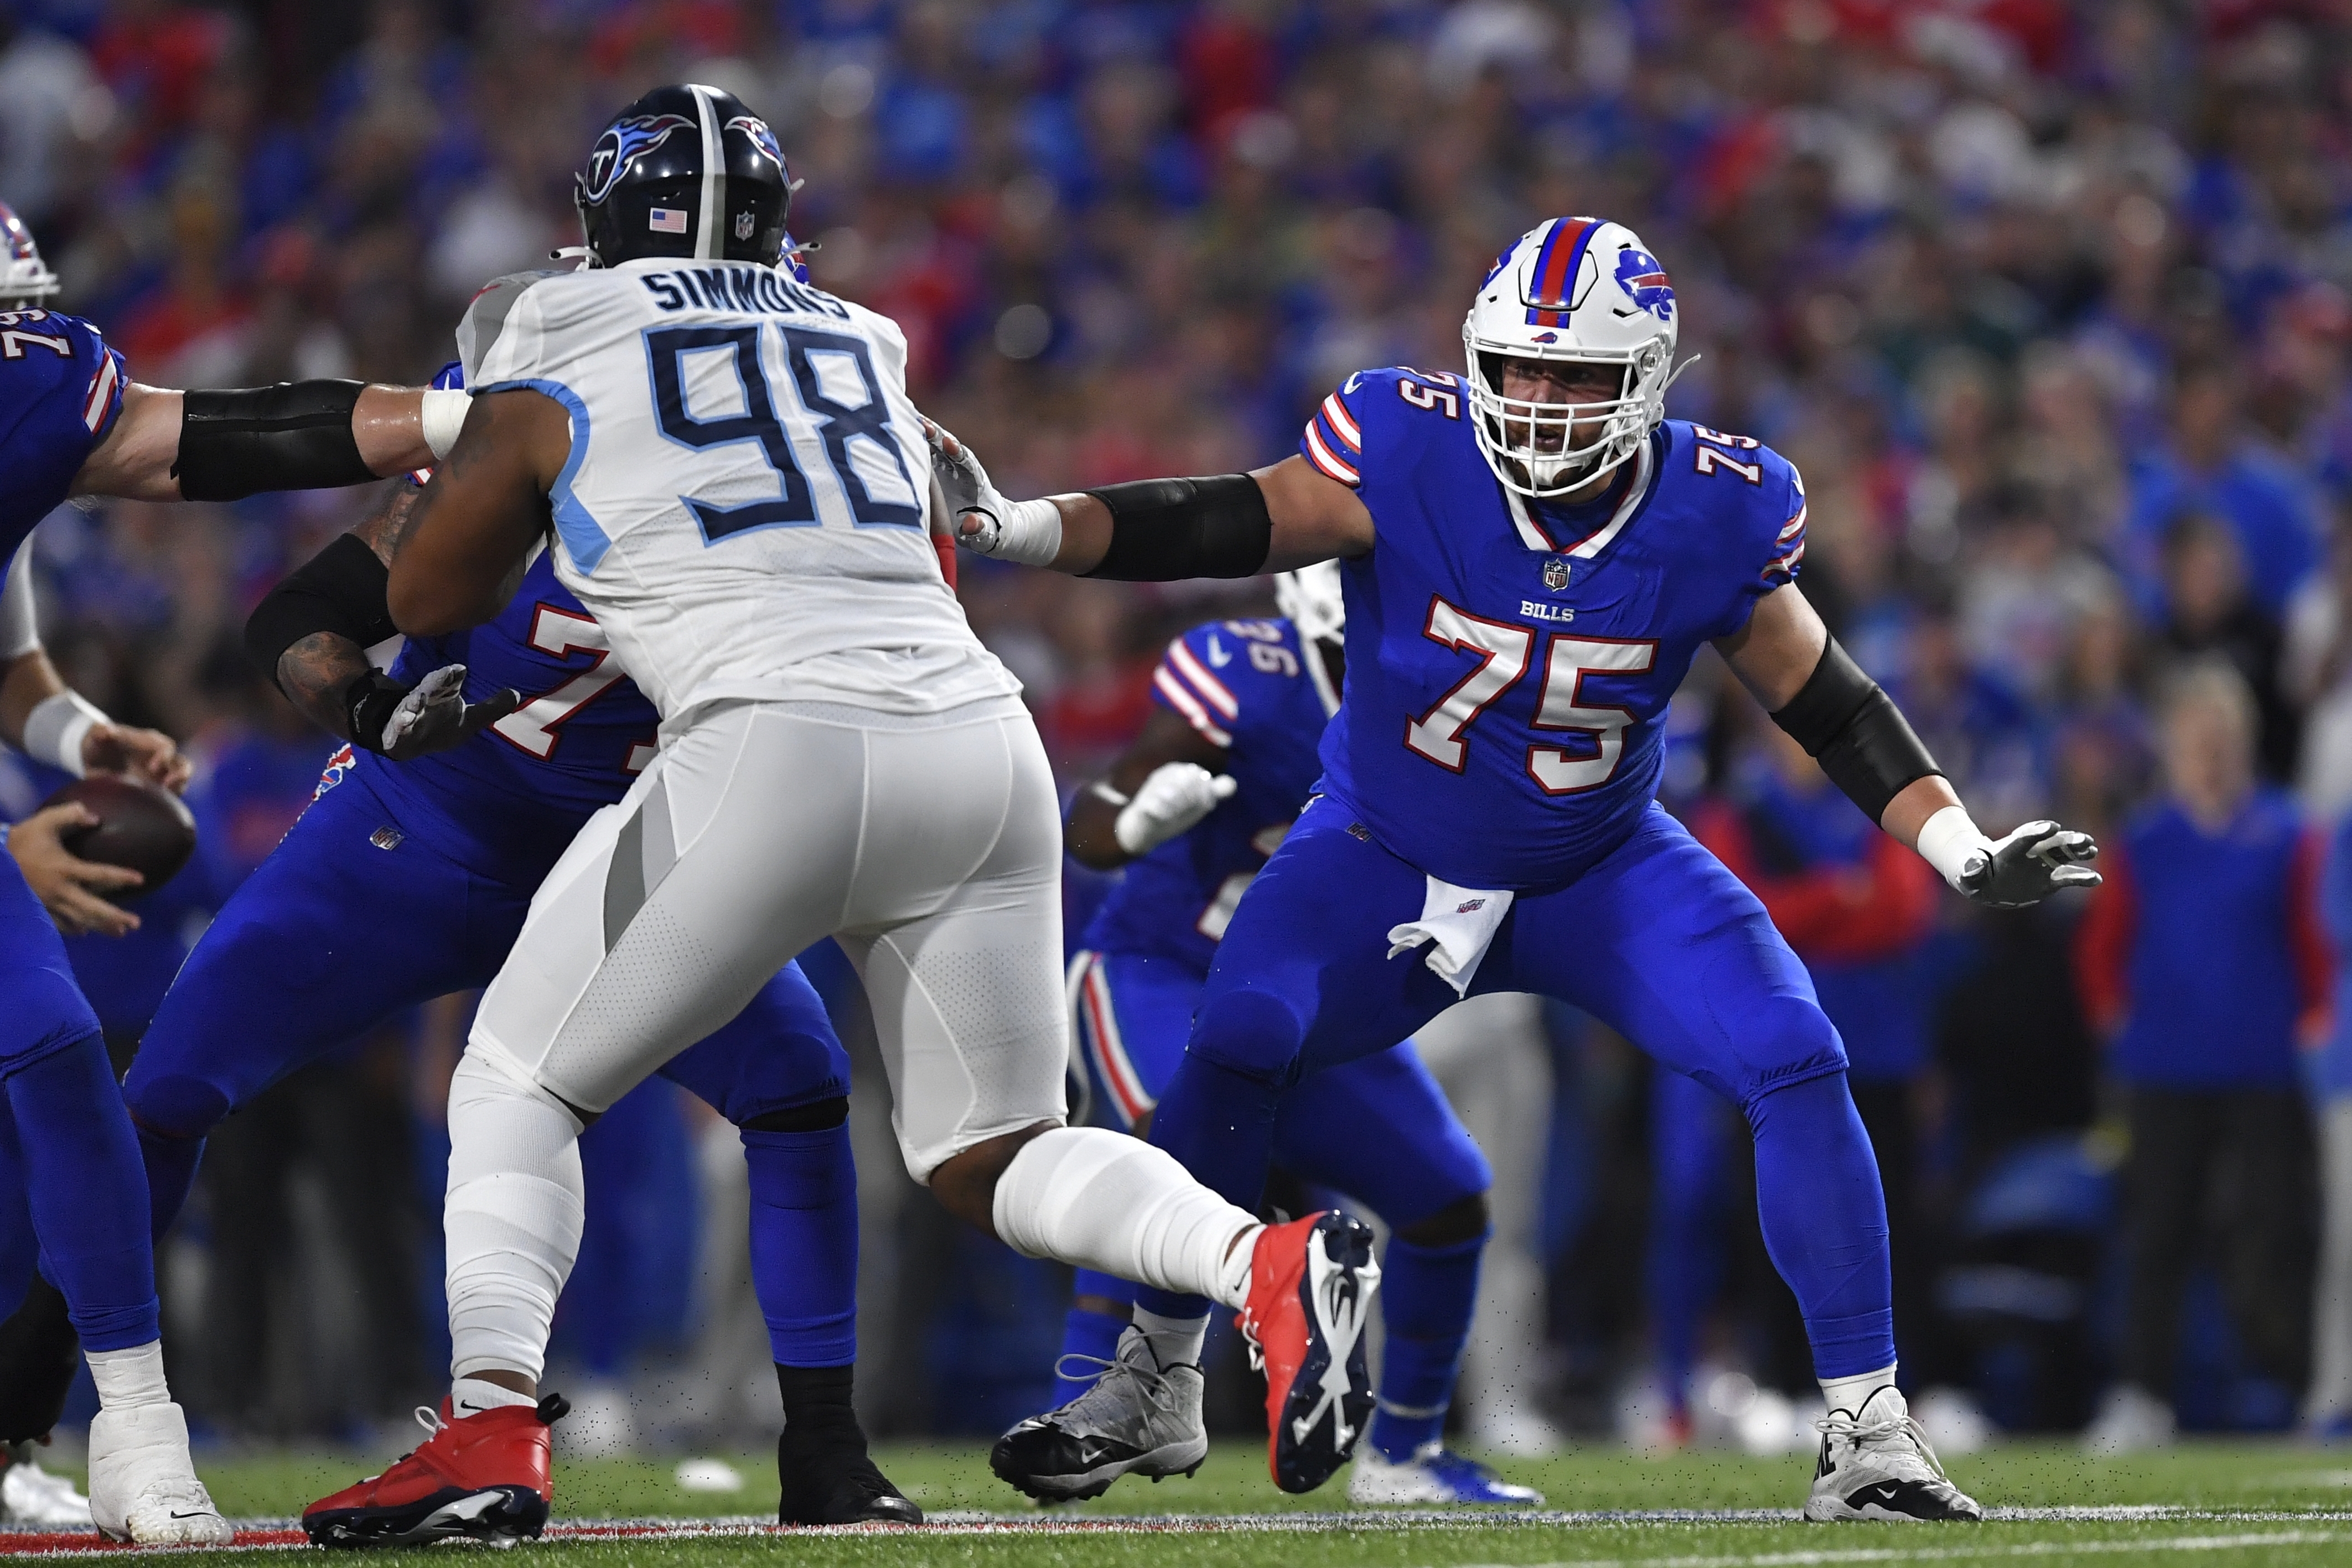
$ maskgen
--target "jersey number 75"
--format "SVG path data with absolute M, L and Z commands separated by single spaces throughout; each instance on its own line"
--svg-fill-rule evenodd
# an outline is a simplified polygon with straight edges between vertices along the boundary
M 1559 746 L 1532 744 L 1527 748 L 1526 771 L 1548 795 L 1570 795 L 1600 788 L 1612 777 L 1622 758 L 1624 731 L 1637 720 L 1633 711 L 1619 706 L 1585 704 L 1580 686 L 1589 674 L 1643 674 L 1652 668 L 1657 646 L 1655 640 L 1612 640 L 1553 633 L 1544 652 L 1542 685 L 1530 725 L 1537 730 L 1583 734 L 1593 740 L 1591 755 L 1573 755 Z M 1427 711 L 1407 723 L 1404 739 L 1408 748 L 1451 772 L 1465 771 L 1468 727 L 1528 673 L 1533 659 L 1537 633 L 1527 628 L 1485 619 L 1433 597 L 1423 635 L 1449 648 L 1479 655 L 1479 663 Z

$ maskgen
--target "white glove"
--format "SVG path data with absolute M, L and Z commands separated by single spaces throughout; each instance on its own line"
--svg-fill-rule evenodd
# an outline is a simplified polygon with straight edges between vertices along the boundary
M 1917 842 L 1917 852 L 1939 871 L 1950 885 L 1978 904 L 2001 909 L 2035 904 L 2063 886 L 2097 886 L 2103 879 L 2085 863 L 2096 857 L 2097 846 L 2088 834 L 2063 829 L 2056 821 L 2043 820 L 2026 823 L 1999 841 L 1990 840 L 1961 808 L 1954 805 L 1937 812 L 1922 827 Z
M 1237 781 L 1230 775 L 1215 775 L 1195 763 L 1171 762 L 1155 769 L 1121 809 L 1114 823 L 1114 835 L 1120 848 L 1131 857 L 1139 856 L 1195 825 L 1237 790 Z
M 954 522 L 958 542 L 980 554 L 1040 567 L 1050 567 L 1062 548 L 1061 510 L 1046 498 L 1014 503 L 999 493 L 973 452 L 943 428 L 925 419 L 925 433 L 934 454 L 934 470 Z M 976 518 L 980 527 L 967 534 L 962 526 L 965 517 Z

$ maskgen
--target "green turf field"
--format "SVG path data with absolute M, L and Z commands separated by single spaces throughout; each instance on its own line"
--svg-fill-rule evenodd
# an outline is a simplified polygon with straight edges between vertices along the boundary
M 989 1476 L 978 1447 L 886 1447 L 884 1469 L 934 1516 L 940 1530 L 845 1535 L 553 1542 L 521 1549 L 525 1557 L 561 1557 L 563 1568 L 689 1568 L 780 1559 L 793 1564 L 1089 1568 L 1256 1568 L 1622 1563 L 1660 1568 L 1788 1568 L 1816 1564 L 2040 1561 L 2180 1564 L 2352 1564 L 2352 1453 L 2278 1444 L 2190 1444 L 2163 1454 L 2096 1461 L 2064 1445 L 2011 1445 L 1953 1462 L 1953 1477 L 1987 1505 L 2004 1510 L 2147 1509 L 2144 1515 L 2003 1519 L 1977 1527 L 1812 1526 L 1779 1519 L 1573 1519 L 1517 1525 L 1466 1523 L 1459 1513 L 1348 1518 L 1340 1483 L 1309 1499 L 1283 1498 L 1265 1479 L 1261 1450 L 1222 1448 L 1194 1480 L 1121 1484 L 1094 1504 L 1045 1511 L 1031 1508 Z M 1552 1461 L 1507 1465 L 1509 1475 L 1542 1488 L 1555 1511 L 1790 1510 L 1801 1500 L 1807 1464 L 1704 1452 L 1656 1458 L 1592 1448 Z M 756 1515 L 772 1501 L 772 1457 L 732 1456 L 747 1484 L 740 1493 L 696 1493 L 677 1486 L 674 1460 L 571 1461 L 558 1466 L 559 1521 Z M 235 1459 L 203 1456 L 199 1465 L 226 1514 L 280 1519 L 359 1473 L 350 1460 L 317 1456 Z

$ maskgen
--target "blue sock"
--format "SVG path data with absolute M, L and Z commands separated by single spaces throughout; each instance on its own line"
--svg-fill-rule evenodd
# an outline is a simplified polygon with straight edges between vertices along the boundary
M 1842 1072 L 1767 1092 L 1748 1109 L 1754 1137 L 1759 1217 L 1768 1253 L 1801 1306 L 1819 1378 L 1827 1379 L 1869 1373 L 1895 1364 L 1888 1222 L 1874 1155 Z
M 1171 1154 L 1202 1184 L 1247 1211 L 1258 1212 L 1270 1160 L 1275 1119 L 1283 1088 L 1224 1066 L 1189 1049 L 1154 1110 L 1149 1142 Z M 1208 1316 L 1212 1305 L 1205 1298 L 1141 1286 L 1136 1297 L 1138 1306 L 1169 1318 L 1190 1319 Z M 1289 1016 L 1279 1005 L 1244 991 L 1220 999 L 1220 1009 L 1234 1015 L 1254 1010 Z
M 1403 1462 L 1423 1446 L 1440 1437 L 1471 1325 L 1486 1236 L 1432 1249 L 1391 1238 L 1383 1259 L 1379 1303 L 1385 1330 L 1376 1412 L 1368 1436 L 1378 1451 L 1391 1462 Z
M 206 1144 L 205 1136 L 177 1136 L 133 1124 L 151 1195 L 152 1236 L 160 1240 L 169 1230 L 189 1198 Z
M 845 1124 L 807 1132 L 741 1132 L 751 1184 L 751 1257 L 754 1288 L 768 1324 L 774 1361 L 789 1367 L 845 1366 L 856 1360 L 856 1290 L 858 1259 L 856 1180 L 848 1127 Z
M 1060 1355 L 1113 1359 L 1118 1341 L 1131 1320 L 1127 1306 L 1132 1303 L 1137 1289 L 1132 1283 L 1089 1270 L 1076 1270 L 1073 1293 L 1077 1298 L 1096 1297 L 1124 1303 L 1117 1312 L 1105 1312 L 1074 1304 L 1066 1312 Z M 1099 1369 L 1080 1364 L 1071 1368 L 1078 1376 L 1065 1375 L 1057 1357 L 1053 1406 L 1057 1408 L 1083 1392 L 1095 1382 L 1092 1374 Z
M 20 1166 L 36 1231 L 40 1239 L 44 1270 L 61 1291 L 85 1352 L 121 1350 L 149 1343 L 160 1338 L 160 1318 L 152 1260 L 151 1204 L 136 1137 L 100 1037 L 94 1033 L 10 1073 L 5 1083 L 22 1153 Z

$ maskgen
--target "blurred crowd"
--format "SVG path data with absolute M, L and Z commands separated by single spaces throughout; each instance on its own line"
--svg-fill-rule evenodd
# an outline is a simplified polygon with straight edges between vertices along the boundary
M 0 0 L 0 185 L 66 279 L 66 307 L 100 321 L 142 382 L 220 386 L 320 374 L 423 381 L 478 287 L 577 241 L 571 177 L 604 118 L 656 82 L 709 80 L 771 117 L 802 187 L 791 216 L 818 284 L 891 314 L 908 334 L 913 393 L 1017 495 L 1274 462 L 1330 387 L 1367 365 L 1457 369 L 1467 296 L 1500 247 L 1546 215 L 1596 213 L 1631 224 L 1673 277 L 1685 354 L 1669 412 L 1773 444 L 1804 474 L 1811 516 L 1802 585 L 1860 662 L 1894 693 L 1989 831 L 2047 814 L 2101 835 L 2114 873 L 2097 895 L 2026 915 L 1974 915 L 1871 836 L 1710 664 L 1675 704 L 1668 799 L 1764 896 L 1822 983 L 1889 1181 L 1906 1379 L 1946 1393 L 1947 1429 L 2082 1427 L 2113 1446 L 2161 1440 L 2174 1427 L 2341 1428 L 2352 1408 L 2352 1050 L 2334 1033 L 2352 881 L 2328 843 L 2352 783 L 2352 15 L 2326 0 Z M 1539 1019 L 1552 1111 L 1523 1260 L 1546 1288 L 1491 1436 L 1535 1448 L 1559 1431 L 1786 1444 L 1802 1346 L 1754 1234 L 1737 1120 L 1585 1019 Z M 240 659 L 235 633 L 260 590 L 352 519 L 366 496 L 314 495 L 198 507 L 62 510 L 36 537 L 47 637 L 72 682 L 119 717 L 171 729 L 201 755 L 205 870 L 138 938 L 156 955 L 78 954 L 126 1050 L 179 947 L 304 804 L 324 747 Z M 340 1281 L 360 1304 L 326 1325 L 360 1393 L 210 1406 L 226 1427 L 313 1430 L 367 1416 L 431 1369 L 436 1088 L 463 1020 L 446 1009 L 330 1067 L 244 1166 L 218 1159 L 173 1308 L 229 1367 L 278 1353 L 254 1325 Z M 1043 1388 L 1062 1288 L 908 1202 L 885 1145 L 868 1145 L 867 1392 L 884 1428 L 982 1427 Z M 1262 605 L 1260 585 L 1136 589 L 966 561 L 962 595 L 976 628 L 1023 680 L 1065 778 L 1087 778 L 1140 724 L 1157 652 L 1184 624 Z M 261 1242 L 349 1234 L 336 1205 L 418 1193 L 391 1227 L 414 1263 L 332 1259 L 289 1284 Z M 585 1352 L 609 1378 L 693 1332 L 685 1293 Z M 652 1128 L 681 1198 L 725 1211 L 682 1124 Z M 369 1120 L 417 1129 L 360 1146 L 299 1129 Z M 961 1369 L 1032 1358 L 984 1400 Z

